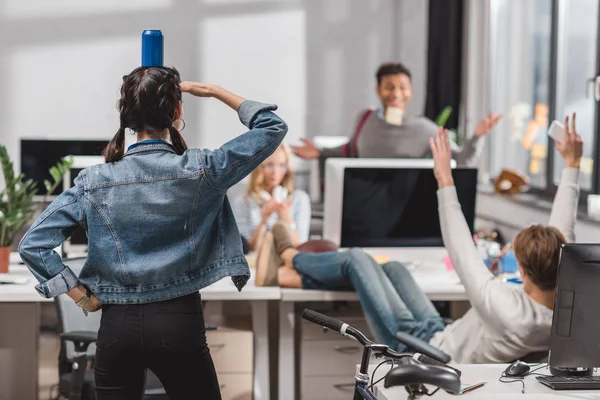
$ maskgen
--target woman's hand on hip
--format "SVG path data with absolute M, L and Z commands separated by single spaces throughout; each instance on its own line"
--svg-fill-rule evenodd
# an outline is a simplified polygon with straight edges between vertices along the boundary
M 89 301 L 84 305 L 83 309 L 89 312 L 95 312 L 101 309 L 102 305 L 95 295 L 92 295 Z

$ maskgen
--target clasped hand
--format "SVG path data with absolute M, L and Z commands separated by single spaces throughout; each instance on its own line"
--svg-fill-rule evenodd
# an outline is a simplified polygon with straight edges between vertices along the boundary
M 281 220 L 286 223 L 292 223 L 291 210 L 291 204 L 289 201 L 279 202 L 272 198 L 267 202 L 263 205 L 261 210 L 262 218 L 263 223 L 266 223 L 267 220 L 273 212 L 276 212 Z

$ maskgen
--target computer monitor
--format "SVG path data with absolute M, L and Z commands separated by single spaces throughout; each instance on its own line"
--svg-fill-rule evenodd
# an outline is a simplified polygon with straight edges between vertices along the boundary
M 369 248 L 384 247 L 443 247 L 437 207 L 437 183 L 433 174 L 433 159 L 331 159 L 327 161 L 326 173 L 324 226 L 324 238 L 332 241 L 342 247 L 365 247 Z M 460 202 L 469 226 L 473 231 L 477 183 L 477 169 L 454 169 L 453 173 Z
M 600 322 L 596 310 L 600 300 L 600 244 L 564 244 L 561 250 L 557 276 L 557 283 L 551 332 L 549 357 L 548 361 L 551 368 L 560 369 L 593 368 L 600 367 Z
M 322 202 L 322 187 L 321 182 L 323 177 L 322 174 L 324 167 L 323 163 L 321 159 L 309 161 L 310 181 L 309 191 L 310 197 L 313 202 Z M 351 139 L 346 136 L 319 136 L 312 138 L 313 143 L 319 150 L 338 147 L 347 143 Z
M 38 195 L 46 195 L 46 190 L 43 182 L 45 179 L 52 180 L 48 170 L 56 164 L 64 157 L 69 155 L 80 156 L 100 156 L 104 148 L 109 142 L 105 140 L 57 140 L 41 139 L 37 140 L 27 139 L 21 139 L 21 171 L 27 179 L 32 179 L 37 182 L 39 188 Z M 58 196 L 63 190 L 63 186 L 59 186 L 53 194 Z
M 63 190 L 66 190 L 74 185 L 74 180 L 81 170 L 94 165 L 105 163 L 104 157 L 100 156 L 72 156 L 72 165 L 66 172 L 63 178 Z M 64 242 L 63 251 L 67 254 L 71 256 L 87 252 L 88 241 L 86 232 L 81 226 Z

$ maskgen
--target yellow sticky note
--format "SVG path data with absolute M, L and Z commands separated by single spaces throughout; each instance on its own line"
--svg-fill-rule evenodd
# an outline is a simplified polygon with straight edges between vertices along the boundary
M 580 166 L 581 172 L 587 175 L 591 175 L 593 172 L 593 159 L 588 157 L 582 157 L 580 161 Z
M 391 261 L 390 257 L 386 255 L 375 255 L 374 257 L 373 255 L 374 260 L 379 264 L 383 264 L 387 263 Z

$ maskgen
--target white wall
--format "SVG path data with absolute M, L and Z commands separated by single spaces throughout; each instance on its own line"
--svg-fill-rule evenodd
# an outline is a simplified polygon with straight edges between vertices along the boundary
M 287 142 L 295 142 L 302 136 L 351 134 L 356 113 L 361 109 L 376 103 L 374 72 L 380 62 L 400 59 L 413 69 L 415 80 L 413 112 L 421 112 L 424 103 L 426 67 L 427 0 L 203 0 L 142 0 L 87 2 L 72 0 L 2 0 L 0 4 L 0 143 L 6 144 L 18 170 L 20 138 L 85 139 L 110 139 L 118 126 L 116 103 L 121 76 L 140 64 L 140 35 L 143 29 L 161 29 L 165 36 L 165 62 L 178 67 L 184 80 L 202 80 L 216 83 L 250 98 L 280 105 L 279 113 L 291 126 Z M 244 130 L 234 113 L 214 100 L 185 98 L 186 139 L 191 146 L 215 147 Z

